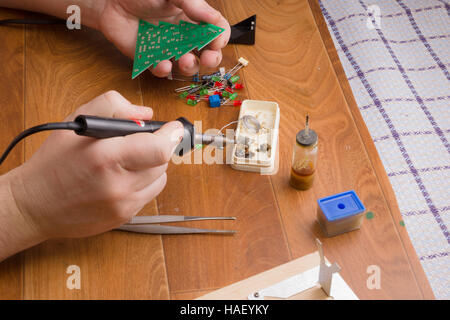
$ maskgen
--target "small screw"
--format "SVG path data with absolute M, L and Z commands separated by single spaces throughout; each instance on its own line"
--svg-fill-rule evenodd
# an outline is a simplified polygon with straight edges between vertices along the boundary
M 259 297 L 259 293 L 257 292 L 255 292 L 254 295 L 255 298 L 258 298 Z

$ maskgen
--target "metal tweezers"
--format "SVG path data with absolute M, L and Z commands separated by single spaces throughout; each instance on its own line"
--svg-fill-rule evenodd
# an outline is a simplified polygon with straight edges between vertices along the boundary
M 206 229 L 190 228 L 171 226 L 164 226 L 159 224 L 159 223 L 192 221 L 207 220 L 235 220 L 235 217 L 198 217 L 190 216 L 168 215 L 163 215 L 159 216 L 138 216 L 134 217 L 127 223 L 115 229 L 119 230 L 139 233 L 154 234 L 190 234 L 205 233 L 228 234 L 233 234 L 237 232 L 233 230 L 222 230 Z

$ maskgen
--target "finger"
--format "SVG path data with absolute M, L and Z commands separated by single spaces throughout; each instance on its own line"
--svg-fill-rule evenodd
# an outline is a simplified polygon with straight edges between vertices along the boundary
M 216 10 L 203 0 L 172 0 L 172 3 L 176 6 L 182 9 L 187 16 L 194 21 L 211 23 L 225 30 L 219 37 L 212 42 L 209 46 L 212 50 L 218 50 L 226 46 L 228 42 L 231 32 L 230 26 L 227 20 L 222 16 L 220 12 Z
M 211 23 L 225 30 L 224 31 L 224 32 L 212 42 L 207 46 L 212 50 L 219 50 L 223 48 L 227 45 L 230 38 L 231 33 L 231 29 L 229 24 L 227 20 L 221 15 L 220 14 L 220 18 L 218 21 L 214 22 L 209 22 Z
M 134 171 L 129 172 L 131 178 L 132 190 L 139 191 L 145 188 L 151 184 L 155 181 L 162 175 L 166 172 L 168 165 L 166 162 L 165 164 L 155 167 L 149 169 Z
M 182 124 L 177 121 L 166 123 L 163 127 L 153 134 L 149 133 L 139 133 L 123 137 L 119 148 L 114 150 L 121 166 L 128 170 L 142 170 L 153 167 L 162 165 L 170 161 L 172 155 L 175 148 L 180 142 L 183 136 L 184 129 Z
M 200 56 L 200 64 L 204 66 L 209 68 L 213 68 L 218 67 L 222 59 L 222 51 L 220 50 L 217 51 L 204 49 L 206 50 L 203 50 Z
M 188 53 L 182 56 L 181 56 L 178 62 L 178 67 L 182 75 L 189 76 L 196 74 L 199 70 L 199 64 L 197 59 L 194 54 L 190 53 Z
M 133 196 L 136 200 L 136 203 L 139 203 L 141 208 L 142 207 L 153 199 L 161 193 L 165 186 L 167 181 L 167 174 L 164 172 L 161 176 L 152 183 L 145 188 L 135 193 Z
M 172 69 L 172 62 L 168 60 L 164 60 L 160 62 L 159 62 L 156 67 L 155 67 L 151 70 L 152 74 L 156 76 L 157 77 L 163 78 L 168 76 Z
M 115 91 L 109 91 L 95 98 L 82 106 L 69 116 L 66 119 L 66 121 L 72 121 L 79 115 L 93 115 L 103 117 L 116 118 L 135 119 L 148 120 L 152 118 L 153 114 L 152 109 L 147 107 L 134 105 L 126 99 L 119 93 Z

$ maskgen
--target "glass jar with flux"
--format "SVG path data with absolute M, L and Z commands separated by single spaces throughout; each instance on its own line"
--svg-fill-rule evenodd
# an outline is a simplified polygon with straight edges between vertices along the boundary
M 312 187 L 314 179 L 316 168 L 318 152 L 318 137 L 315 131 L 308 128 L 308 119 L 307 121 L 306 128 L 298 132 L 294 146 L 291 171 L 290 180 L 290 185 L 295 188 L 301 190 L 306 190 Z

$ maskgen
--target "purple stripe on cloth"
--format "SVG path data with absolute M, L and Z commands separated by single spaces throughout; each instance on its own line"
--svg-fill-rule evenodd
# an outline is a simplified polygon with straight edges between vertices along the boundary
M 368 16 L 367 13 L 354 13 L 356 14 L 351 14 L 347 16 L 345 16 L 336 20 L 335 22 L 338 23 L 347 19 L 349 19 L 355 17 L 366 17 Z M 414 10 L 414 12 L 428 11 L 431 10 L 443 8 L 443 6 L 439 5 L 438 5 L 431 7 L 419 8 Z M 401 16 L 405 14 L 404 12 L 399 12 L 399 13 L 384 15 L 380 15 L 381 18 L 388 18 Z M 446 2 L 440 1 L 444 3 L 444 6 L 446 5 L 445 3 Z
M 321 0 L 319 0 L 319 5 L 335 36 L 335 37 L 352 66 L 355 70 L 365 88 L 377 107 L 384 120 L 388 126 L 400 150 L 402 155 L 411 171 L 420 190 L 425 199 L 427 204 L 445 237 L 450 244 L 450 234 L 431 199 L 428 192 L 414 166 L 400 138 L 398 133 L 389 116 L 386 112 L 378 97 L 366 78 L 360 67 L 347 47 L 337 27 L 336 23 L 323 4 Z
M 384 103 L 395 102 L 410 102 L 418 100 L 415 98 L 411 98 L 399 97 L 397 98 L 390 98 L 379 100 Z M 421 100 L 428 102 L 438 101 L 442 101 L 450 99 L 450 96 L 439 96 L 437 97 L 428 97 Z M 358 108 L 361 110 L 365 110 L 377 105 L 374 103 L 372 104 L 366 105 Z M 435 128 L 436 133 L 439 135 L 439 133 L 438 133 Z M 440 128 L 438 129 L 442 132 Z M 447 150 L 450 152 L 448 148 Z
M 417 42 L 422 41 L 424 41 L 420 38 L 416 38 L 414 39 L 404 40 L 400 40 L 386 39 L 387 42 L 397 44 L 404 44 Z M 350 44 L 347 46 L 348 48 L 365 43 L 370 42 L 380 42 L 383 40 L 376 38 L 372 38 L 370 39 L 365 39 L 359 40 Z M 428 40 L 426 39 L 430 40 L 441 39 L 450 38 L 450 34 L 446 34 L 442 35 L 438 35 L 427 37 L 428 38 L 423 37 L 423 39 Z M 342 51 L 339 47 L 336 52 L 340 52 Z
M 367 83 L 366 89 L 371 96 L 380 112 L 387 123 L 396 142 L 423 196 L 436 221 L 444 235 L 448 243 L 450 244 L 450 234 L 447 227 L 434 204 L 419 174 L 413 164 L 411 159 L 404 146 L 396 130 L 372 88 L 351 55 L 351 54 L 346 47 L 346 54 L 349 59 L 350 56 L 353 61 L 352 65 L 357 66 L 357 74 L 361 74 L 361 81 Z M 422 99 L 417 92 L 392 49 L 386 41 L 384 35 L 380 29 L 376 28 L 377 33 L 383 41 L 392 58 L 395 62 L 408 86 L 416 98 L 417 101 L 427 116 L 437 134 L 443 142 L 449 153 L 450 153 L 450 146 L 447 140 L 441 130 L 437 125 L 433 117 L 424 104 Z M 358 0 L 365 11 L 367 11 L 367 6 L 360 0 Z M 345 48 L 342 38 L 339 34 L 339 36 Z M 339 33 L 336 27 L 337 34 Z
M 397 0 L 397 2 L 405 11 L 411 24 L 413 27 L 416 33 L 419 37 L 421 41 L 434 60 L 440 68 L 445 75 L 448 80 L 450 81 L 450 74 L 448 70 L 434 51 L 424 36 L 422 32 L 416 22 L 412 14 L 411 9 L 407 6 L 406 6 L 402 0 Z
M 409 72 L 420 72 L 433 70 L 439 67 L 435 65 L 433 65 L 428 67 L 412 68 L 406 68 L 405 70 Z M 375 68 L 364 71 L 364 74 L 366 74 L 379 71 L 387 71 L 385 70 L 392 71 L 398 71 L 398 68 L 396 67 L 379 67 Z M 349 82 L 350 81 L 359 77 L 356 75 L 348 78 Z M 450 63 L 449 63 L 445 65 L 450 67 Z
M 450 170 L 450 166 L 436 166 L 438 167 L 433 167 L 418 169 L 418 171 L 423 173 L 424 172 L 437 171 Z M 411 173 L 411 172 L 407 170 L 402 170 L 404 171 L 392 172 L 388 173 L 389 178 L 390 177 L 393 177 L 401 175 L 403 175 Z
M 431 211 L 427 210 L 420 210 L 418 211 L 410 211 L 405 213 L 401 213 L 402 216 L 413 216 L 427 214 Z M 450 211 L 450 207 L 443 207 L 437 210 L 440 212 L 443 212 Z
M 400 133 L 400 136 L 404 136 L 421 135 L 428 135 L 435 134 L 435 132 L 433 131 L 416 131 L 412 132 L 406 132 Z M 381 141 L 387 140 L 393 137 L 390 135 L 386 135 L 384 136 L 383 136 L 373 139 L 374 143 Z M 444 130 L 445 133 L 450 133 L 450 129 L 446 129 L 448 130 Z
M 445 1 L 441 0 L 437 0 L 442 3 L 443 3 L 447 11 L 448 16 L 450 17 L 450 4 L 449 4 Z
M 450 252 L 440 252 L 442 253 L 438 253 L 430 255 L 420 257 L 420 261 L 433 259 L 437 258 L 446 257 L 450 255 Z
M 445 136 L 442 131 L 437 124 L 434 118 L 428 109 L 425 105 L 423 100 L 418 93 L 413 84 L 406 73 L 404 68 L 400 62 L 398 58 L 389 44 L 386 39 L 381 29 L 377 28 L 375 29 L 385 45 L 386 48 L 390 54 L 392 58 L 396 64 L 402 76 L 408 87 L 413 94 L 416 100 L 423 111 L 427 117 L 433 128 L 436 132 L 444 145 L 448 153 L 450 154 L 450 144 Z M 367 6 L 360 0 L 358 0 L 362 7 L 367 11 Z

